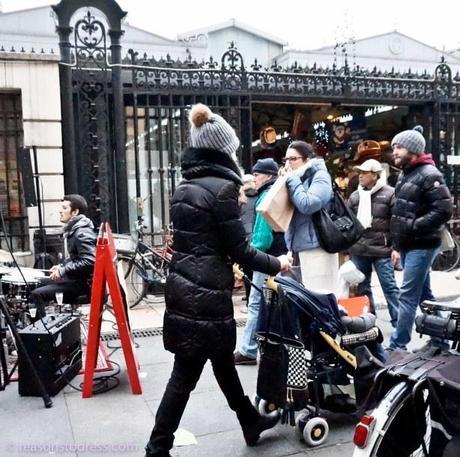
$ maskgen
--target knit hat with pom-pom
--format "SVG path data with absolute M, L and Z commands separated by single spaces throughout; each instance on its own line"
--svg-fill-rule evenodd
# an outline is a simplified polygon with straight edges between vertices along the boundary
M 405 148 L 410 152 L 414 154 L 423 154 L 425 151 L 426 142 L 423 136 L 423 126 L 417 125 L 411 130 L 406 130 L 399 133 L 394 137 L 391 143 L 392 146 L 397 144 Z
M 214 113 L 204 104 L 195 104 L 190 111 L 189 119 L 191 124 L 190 137 L 190 143 L 192 147 L 214 149 L 222 151 L 228 154 L 233 158 L 236 158 L 236 151 L 239 146 L 240 142 L 233 128 L 220 116 Z

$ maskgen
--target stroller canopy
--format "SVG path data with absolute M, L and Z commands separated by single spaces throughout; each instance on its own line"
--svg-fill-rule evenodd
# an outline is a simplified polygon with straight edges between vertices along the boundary
M 282 288 L 290 304 L 294 305 L 299 311 L 307 314 L 317 321 L 322 330 L 334 336 L 345 332 L 340 316 L 336 299 L 334 294 L 320 294 L 307 289 L 302 284 L 289 277 L 276 276 L 275 280 Z

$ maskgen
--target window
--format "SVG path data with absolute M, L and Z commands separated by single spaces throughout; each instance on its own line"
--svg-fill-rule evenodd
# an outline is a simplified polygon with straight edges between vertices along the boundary
M 20 177 L 18 169 L 16 156 L 18 148 L 23 144 L 21 97 L 20 93 L 9 92 L 0 94 L 0 206 L 4 219 L 7 233 L 12 249 L 23 251 L 29 249 L 29 241 L 27 216 Z M 7 246 L 5 242 L 5 230 L 0 221 L 0 248 L 6 250 Z

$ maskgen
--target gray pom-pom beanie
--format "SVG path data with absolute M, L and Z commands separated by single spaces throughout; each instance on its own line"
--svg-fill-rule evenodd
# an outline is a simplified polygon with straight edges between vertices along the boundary
M 423 126 L 417 125 L 411 130 L 406 130 L 399 133 L 392 139 L 391 146 L 397 144 L 405 148 L 410 152 L 417 155 L 425 153 L 426 142 L 423 136 Z
M 236 150 L 238 149 L 240 142 L 233 128 L 227 122 L 227 121 L 217 114 L 213 113 L 206 105 L 198 104 L 193 106 L 189 116 L 191 125 L 190 134 L 190 143 L 192 147 L 215 149 L 225 152 L 233 158 L 236 159 Z

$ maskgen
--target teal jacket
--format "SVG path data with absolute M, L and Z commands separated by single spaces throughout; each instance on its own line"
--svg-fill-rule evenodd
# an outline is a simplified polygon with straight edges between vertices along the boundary
M 271 227 L 262 216 L 261 214 L 256 212 L 255 222 L 254 224 L 252 241 L 251 242 L 251 246 L 266 253 L 271 246 L 274 240 L 272 228 Z M 255 210 L 261 202 L 269 190 L 264 190 L 258 197 L 256 201 Z

